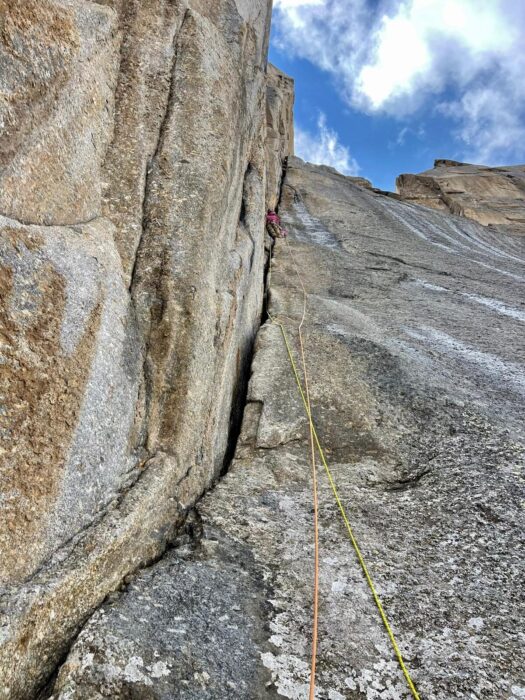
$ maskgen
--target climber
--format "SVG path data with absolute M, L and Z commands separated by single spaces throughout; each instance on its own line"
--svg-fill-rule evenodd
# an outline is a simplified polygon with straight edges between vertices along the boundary
M 288 231 L 282 227 L 279 216 L 272 210 L 268 210 L 266 217 L 266 229 L 268 233 L 273 239 L 286 237 Z

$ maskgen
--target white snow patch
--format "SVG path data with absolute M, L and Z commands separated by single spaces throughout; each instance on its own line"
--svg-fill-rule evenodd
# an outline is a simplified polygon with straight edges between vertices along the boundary
M 525 312 L 519 310 L 509 306 L 497 300 L 469 293 L 462 293 L 462 295 L 478 303 L 494 310 L 499 313 L 513 318 L 522 322 L 525 322 Z
M 446 288 L 426 282 L 426 281 L 418 279 L 416 279 L 415 282 L 416 285 L 430 290 L 432 291 L 443 292 L 449 292 L 450 290 Z
M 525 323 L 525 312 L 510 306 L 498 300 L 492 298 L 466 292 L 457 292 L 457 294 L 497 312 Z M 417 279 L 413 282 L 418 286 L 432 291 L 450 293 L 455 293 L 454 291 L 425 281 L 426 280 Z
M 338 249 L 339 245 L 336 237 L 322 225 L 320 221 L 311 215 L 302 201 L 300 200 L 294 202 L 294 213 L 302 225 L 303 231 L 297 228 L 294 228 L 295 237 L 300 241 L 313 242 L 313 243 L 333 249 Z

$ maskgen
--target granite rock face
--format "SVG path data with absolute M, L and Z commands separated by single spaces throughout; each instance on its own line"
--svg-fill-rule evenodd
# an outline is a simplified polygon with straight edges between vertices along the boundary
M 268 209 L 275 210 L 279 200 L 283 169 L 282 165 L 286 158 L 294 154 L 294 136 L 293 115 L 294 93 L 294 80 L 271 64 L 269 64 L 267 75 L 267 90 L 266 113 L 267 130 L 266 145 L 267 179 L 266 204 Z
M 400 175 L 396 181 L 397 191 L 404 200 L 472 219 L 486 226 L 497 226 L 505 232 L 517 235 L 525 235 L 525 166 L 520 165 L 496 167 L 489 167 L 474 165 L 448 160 L 436 160 L 434 168 L 417 175 L 409 174 Z
M 524 250 L 523 225 L 523 167 L 486 168 L 441 161 L 431 173 L 400 178 L 401 199 L 383 196 L 362 178 L 346 178 L 329 167 L 306 164 L 293 157 L 293 80 L 266 64 L 271 0 L 0 0 L 0 562 L 0 699 L 52 699 L 305 698 L 309 672 L 312 578 L 312 504 L 305 415 L 276 320 L 287 326 L 294 352 L 306 295 L 305 334 L 315 420 L 348 512 L 422 698 L 523 699 L 523 564 L 518 556 L 523 520 L 523 398 Z M 409 697 L 345 533 L 328 485 L 320 473 L 321 555 L 321 621 L 317 695 L 320 699 Z M 276 243 L 271 265 L 263 214 L 277 205 L 291 236 Z
M 0 112 L 4 126 L 0 139 L 0 332 L 2 360 L 0 543 L 2 550 L 0 570 L 0 698 L 31 698 L 47 679 L 85 620 L 130 573 L 161 556 L 195 502 L 220 474 L 239 426 L 251 352 L 263 305 L 264 232 L 267 168 L 274 178 L 288 148 L 272 135 L 272 163 L 266 164 L 266 64 L 271 6 L 270 0 L 108 0 L 96 3 L 77 0 L 9 0 L 0 3 L 2 15 Z M 287 97 L 272 108 L 277 123 L 288 124 L 289 118 Z
M 307 697 L 311 635 L 312 566 L 312 497 L 306 420 L 277 320 L 285 325 L 298 363 L 297 331 L 307 293 L 304 331 L 314 417 L 341 496 L 421 698 L 473 698 L 519 700 L 525 693 L 523 655 L 523 562 L 518 553 L 524 525 L 523 496 L 525 361 L 522 342 L 525 313 L 521 292 L 525 276 L 523 239 L 484 227 L 477 223 L 380 195 L 353 180 L 290 157 L 280 210 L 291 237 L 276 243 L 271 271 L 269 317 L 259 333 L 241 434 L 233 463 L 225 477 L 199 503 L 188 538 L 101 608 L 81 632 L 57 678 L 52 698 L 224 698 Z M 325 700 L 390 698 L 406 700 L 410 695 L 353 552 L 326 477 L 319 466 L 321 559 L 320 566 L 320 636 L 317 696 Z
M 114 96 L 119 62 L 119 39 L 116 13 L 99 3 L 58 0 L 2 0 L 0 7 L 2 18 L 2 40 L 0 44 L 0 69 L 2 76 L 0 111 L 2 130 L 0 137 L 0 213 L 28 224 L 76 224 L 88 221 L 101 214 L 102 183 L 99 172 L 112 136 Z
M 122 278 L 119 258 L 113 239 L 114 229 L 109 221 L 101 218 L 87 224 L 70 227 L 25 225 L 0 216 L 2 275 L 2 369 L 0 384 L 5 410 L 2 416 L 2 516 L 0 520 L 0 545 L 2 553 L 1 584 L 23 580 L 75 533 L 81 531 L 114 498 L 136 461 L 130 447 L 141 370 L 140 347 L 129 297 Z
M 271 674 L 260 662 L 260 649 L 271 650 L 264 623 L 266 602 L 265 589 L 250 549 L 231 538 L 226 538 L 219 532 L 210 534 L 195 547 L 191 540 L 166 555 L 160 563 L 146 570 L 132 581 L 124 594 L 120 594 L 93 615 L 59 673 L 52 698 L 124 698 L 135 697 L 196 699 L 239 698 L 248 699 L 261 696 L 271 684 Z M 199 649 L 192 644 L 194 637 L 199 639 Z M 167 622 L 159 626 L 159 616 Z M 277 697 L 272 691 L 268 697 Z

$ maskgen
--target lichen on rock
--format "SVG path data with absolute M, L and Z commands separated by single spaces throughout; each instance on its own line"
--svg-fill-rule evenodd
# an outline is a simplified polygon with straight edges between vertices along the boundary
M 523 236 L 523 167 L 488 168 L 440 160 L 427 174 L 400 177 L 398 195 L 376 191 L 369 181 L 293 158 L 293 80 L 267 63 L 271 0 L 0 0 L 0 452 L 0 698 L 71 700 L 85 698 L 305 698 L 310 674 L 312 570 L 312 502 L 305 413 L 276 318 L 286 325 L 295 353 L 303 314 L 314 418 L 341 494 L 421 697 L 514 700 L 523 696 L 522 564 L 517 556 L 523 524 L 522 491 L 524 364 L 522 337 Z M 408 690 L 339 517 L 329 486 L 320 473 L 321 595 L 318 698 L 408 698 Z M 273 243 L 265 233 L 266 209 L 277 209 L 291 236 Z
M 127 2 L 31 1 L 4 2 L 0 54 L 3 81 L 0 107 L 5 128 L 0 139 L 0 211 L 2 218 L 2 342 L 6 359 L 3 373 L 1 542 L 3 595 L 0 697 L 30 697 L 45 681 L 86 618 L 132 572 L 163 553 L 195 501 L 219 475 L 238 427 L 251 352 L 263 305 L 264 223 L 266 189 L 266 63 L 271 3 L 265 0 Z M 281 169 L 285 150 L 277 144 L 271 172 Z

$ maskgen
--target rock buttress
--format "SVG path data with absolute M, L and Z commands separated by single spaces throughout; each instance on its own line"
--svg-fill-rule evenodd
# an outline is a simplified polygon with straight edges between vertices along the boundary
M 0 523 L 2 600 L 0 663 L 0 698 L 31 698 L 50 673 L 85 619 L 128 574 L 161 555 L 194 502 L 221 472 L 228 444 L 231 414 L 236 408 L 239 373 L 250 355 L 262 308 L 266 179 L 266 61 L 271 7 L 267 0 L 171 1 L 109 0 L 103 3 L 55 0 L 14 2 L 0 3 L 4 14 L 0 66 L 5 79 L 0 103 L 5 129 L 0 140 L 2 398 L 1 507 Z
M 351 178 L 289 158 L 280 210 L 290 238 L 275 243 L 268 312 L 285 324 L 298 359 L 297 329 L 304 309 L 297 267 L 308 296 L 304 329 L 314 419 L 343 502 L 421 698 L 444 700 L 452 698 L 516 699 L 524 694 L 523 635 L 519 624 L 524 612 L 523 562 L 518 555 L 524 525 L 522 467 L 525 444 L 522 415 L 525 392 L 525 361 L 521 340 L 525 315 L 518 301 L 525 276 L 523 239 L 486 228 L 475 222 L 381 196 Z M 312 502 L 307 423 L 279 328 L 269 320 L 259 332 L 241 435 L 234 460 L 226 476 L 200 502 L 194 535 L 101 608 L 80 634 L 55 683 L 54 700 L 96 698 L 106 687 L 117 700 L 131 697 L 201 699 L 306 698 L 308 691 L 312 615 L 313 551 Z M 355 556 L 329 486 L 320 467 L 320 607 L 317 697 L 331 700 L 396 698 L 406 700 L 411 697 Z
M 266 201 L 268 209 L 275 210 L 279 201 L 284 159 L 294 154 L 293 108 L 294 100 L 294 80 L 271 64 L 268 65 L 267 82 L 266 120 L 267 127 L 266 150 L 267 176 Z

